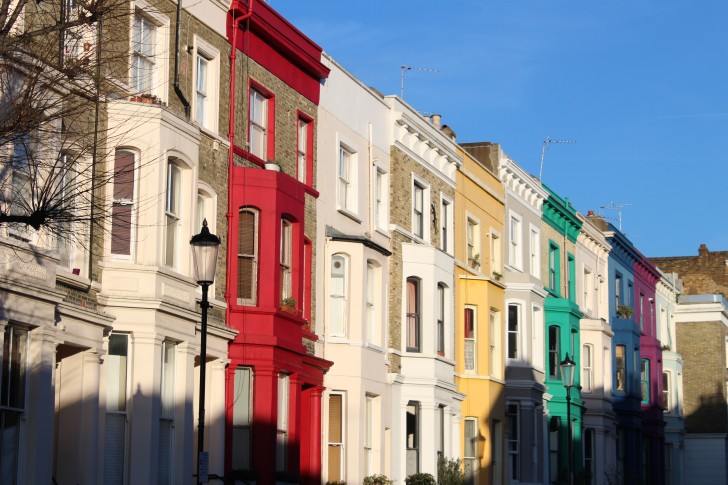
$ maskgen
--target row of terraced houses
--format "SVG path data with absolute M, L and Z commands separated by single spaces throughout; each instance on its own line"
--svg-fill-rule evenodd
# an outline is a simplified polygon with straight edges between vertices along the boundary
M 523 169 L 495 142 L 460 143 L 438 115 L 424 116 L 401 99 L 367 87 L 264 2 L 203 0 L 178 4 L 167 0 L 134 0 L 128 3 L 128 75 L 113 79 L 103 104 L 105 129 L 125 135 L 105 149 L 104 167 L 114 175 L 101 196 L 110 214 L 94 240 L 48 244 L 40 233 L 0 227 L 0 324 L 2 368 L 0 403 L 0 482 L 10 484 L 187 484 L 196 482 L 198 369 L 207 366 L 205 450 L 209 452 L 209 483 L 273 485 L 283 483 L 361 483 L 366 476 L 383 474 L 400 485 L 413 473 L 437 473 L 438 459 L 460 459 L 468 484 L 567 483 L 571 433 L 574 483 L 726 484 L 728 305 L 722 295 L 728 282 L 728 253 L 712 253 L 702 246 L 699 257 L 647 259 L 619 229 L 593 212 L 579 213 L 569 201 Z M 222 241 L 211 298 L 207 360 L 200 362 L 200 291 L 192 275 L 189 241 L 205 220 Z M 560 366 L 568 355 L 577 365 L 569 402 Z M 91 49 L 103 48 L 91 32 L 86 40 Z

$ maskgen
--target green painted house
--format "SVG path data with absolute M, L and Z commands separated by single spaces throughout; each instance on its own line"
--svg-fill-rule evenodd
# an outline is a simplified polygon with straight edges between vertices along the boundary
M 580 394 L 580 320 L 583 315 L 577 303 L 576 290 L 576 242 L 582 225 L 570 203 L 544 186 L 550 195 L 543 205 L 542 232 L 542 243 L 543 279 L 548 295 L 544 303 L 545 341 L 545 383 L 550 399 L 547 403 L 549 426 L 549 483 L 568 483 L 568 470 L 569 464 L 567 414 L 567 392 L 562 379 L 560 364 L 568 356 L 575 362 L 573 386 L 570 393 L 571 401 L 573 472 L 576 483 L 583 472 L 582 445 L 581 433 L 584 404 Z

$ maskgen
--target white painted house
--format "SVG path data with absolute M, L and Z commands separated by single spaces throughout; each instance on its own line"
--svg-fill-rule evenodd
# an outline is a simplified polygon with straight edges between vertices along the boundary
M 582 223 L 576 246 L 576 293 L 578 305 L 584 316 L 580 322 L 580 348 L 581 395 L 585 408 L 583 415 L 582 445 L 584 464 L 584 470 L 588 471 L 594 484 L 608 484 L 616 475 L 616 445 L 617 421 L 612 406 L 612 372 L 611 359 L 613 331 L 609 322 L 608 309 L 608 288 L 607 281 L 608 257 L 611 246 L 600 231 L 584 216 L 577 214 Z
M 456 171 L 462 160 L 457 152 L 453 131 L 439 125 L 439 115 L 428 120 L 398 97 L 390 96 L 384 98 L 390 110 L 388 132 L 391 148 L 390 232 L 392 236 L 392 257 L 390 263 L 391 300 L 389 342 L 392 389 L 392 457 L 391 478 L 401 485 L 407 476 L 421 471 L 437 476 L 437 457 L 460 457 L 460 407 L 464 396 L 456 390 L 454 378 L 454 307 L 453 288 L 454 262 L 453 223 Z
M 380 95 L 365 86 L 325 54 L 321 60 L 331 71 L 321 90 L 318 115 L 317 161 L 316 188 L 320 194 L 317 203 L 317 262 L 315 270 L 316 318 L 315 332 L 319 339 L 317 355 L 335 363 L 325 377 L 323 433 L 324 439 L 323 480 L 333 482 L 362 483 L 365 476 L 391 473 L 390 449 L 392 440 L 391 387 L 388 372 L 388 283 L 390 251 L 389 213 L 390 169 L 388 137 L 388 107 Z

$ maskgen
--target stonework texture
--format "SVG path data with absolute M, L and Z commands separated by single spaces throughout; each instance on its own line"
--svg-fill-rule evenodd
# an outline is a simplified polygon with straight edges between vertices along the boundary
M 439 248 L 440 241 L 439 225 L 435 222 L 441 220 L 441 195 L 454 200 L 455 188 L 396 146 L 392 146 L 390 152 L 391 158 L 390 223 L 397 226 L 410 234 L 412 226 L 412 173 L 429 185 L 430 203 L 435 208 L 434 217 L 430 207 L 424 207 L 425 223 L 429 224 L 431 244 Z M 401 319 L 403 284 L 406 277 L 403 273 L 402 252 L 402 244 L 416 242 L 416 238 L 395 231 L 392 236 L 391 245 L 392 255 L 390 259 L 390 268 L 389 341 L 389 348 L 400 349 L 402 344 L 402 323 Z M 393 358 L 391 372 L 399 372 L 399 366 Z
M 653 263 L 665 272 L 677 272 L 683 283 L 683 294 L 695 295 L 702 294 L 721 294 L 728 297 L 728 251 L 722 251 L 710 252 L 706 246 L 701 245 L 698 256 L 662 257 L 650 258 Z
M 725 342 L 728 332 L 725 326 L 720 322 L 691 322 L 676 324 L 677 350 L 684 358 L 683 371 L 683 379 L 685 384 L 684 403 L 685 429 L 690 433 L 728 433 L 728 409 L 725 383 L 728 378 L 726 367 Z

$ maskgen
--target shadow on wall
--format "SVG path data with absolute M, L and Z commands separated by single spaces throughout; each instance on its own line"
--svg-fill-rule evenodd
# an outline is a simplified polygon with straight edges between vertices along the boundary
M 724 433 L 728 431 L 728 405 L 726 400 L 725 389 L 720 383 L 716 383 L 715 390 L 712 394 L 704 394 L 699 397 L 700 401 L 699 405 L 695 411 L 685 416 L 685 430 L 689 433 Z

